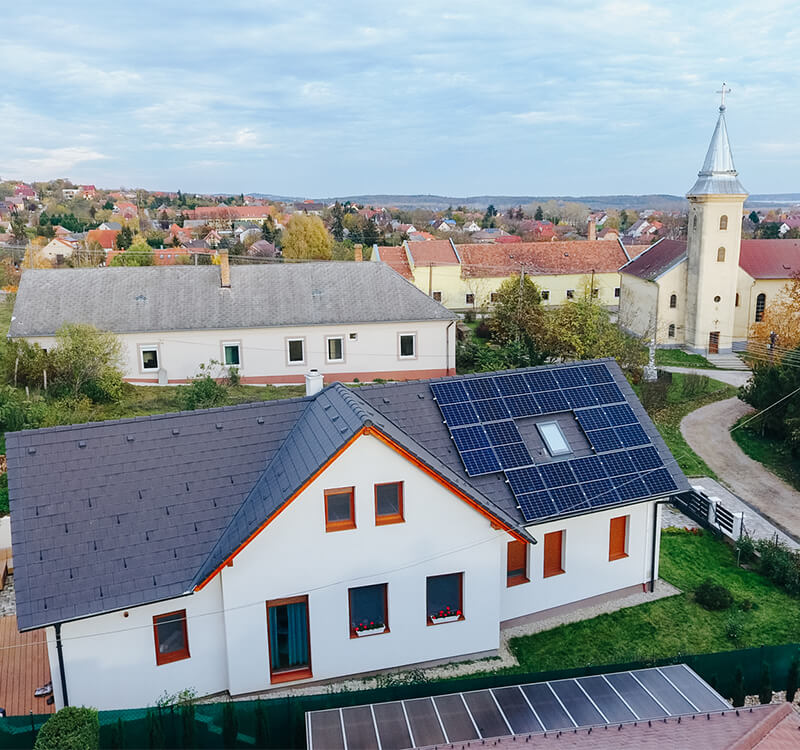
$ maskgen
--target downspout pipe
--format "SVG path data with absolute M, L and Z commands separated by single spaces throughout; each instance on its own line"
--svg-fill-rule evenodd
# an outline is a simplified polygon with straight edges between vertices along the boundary
M 61 623 L 55 623 L 55 629 L 56 647 L 58 660 L 63 704 L 64 707 L 69 706 L 65 669 L 61 635 Z
M 649 587 L 650 593 L 654 593 L 656 573 L 656 552 L 659 529 L 659 516 L 657 510 L 658 506 L 670 503 L 670 498 L 655 501 L 653 505 L 654 514 L 651 555 L 651 577 Z
M 446 328 L 446 375 L 449 376 L 450 374 L 450 359 L 449 348 L 450 334 L 450 330 L 455 323 L 455 321 L 450 321 Z

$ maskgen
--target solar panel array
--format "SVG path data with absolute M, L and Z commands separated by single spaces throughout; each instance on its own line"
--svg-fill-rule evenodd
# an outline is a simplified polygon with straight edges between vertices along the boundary
M 450 380 L 430 385 L 467 473 L 472 477 L 503 471 L 527 522 L 574 511 L 610 505 L 678 490 L 677 486 L 606 365 L 601 362 L 525 372 Z M 515 419 L 572 411 L 595 455 L 536 465 L 517 427 Z
M 684 664 L 664 667 L 459 693 L 311 712 L 306 714 L 307 750 L 388 750 L 475 742 L 475 746 L 490 745 L 486 740 L 518 734 L 532 734 L 660 720 L 675 716 L 704 714 L 730 710 L 731 706 Z

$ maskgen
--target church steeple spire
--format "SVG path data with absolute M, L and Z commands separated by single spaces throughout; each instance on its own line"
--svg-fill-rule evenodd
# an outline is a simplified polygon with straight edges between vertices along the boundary
M 702 168 L 694 185 L 686 196 L 715 195 L 748 195 L 738 179 L 738 174 L 735 168 L 728 136 L 725 117 L 725 94 L 730 92 L 723 83 L 722 90 L 716 93 L 721 93 L 721 101 L 717 123 Z

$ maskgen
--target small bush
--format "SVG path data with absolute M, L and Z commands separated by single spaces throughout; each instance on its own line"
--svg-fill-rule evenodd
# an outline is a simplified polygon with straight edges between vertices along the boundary
M 759 691 L 759 700 L 761 704 L 770 704 L 772 700 L 773 695 L 770 670 L 768 665 L 766 663 L 762 663 Z
M 64 707 L 47 720 L 38 733 L 33 750 L 99 750 L 99 722 L 98 713 L 95 709 L 80 707 Z
M 742 707 L 744 704 L 746 696 L 745 691 L 743 674 L 741 668 L 737 668 L 734 683 L 734 691 L 731 700 L 734 707 Z
M 708 376 L 691 373 L 683 374 L 682 387 L 682 394 L 687 397 L 692 397 L 704 394 L 708 391 L 710 381 Z
M 751 599 L 746 598 L 739 602 L 739 609 L 743 612 L 748 612 L 758 608 L 758 604 Z
M 485 339 L 490 339 L 492 334 L 491 328 L 485 320 L 480 322 L 477 326 L 475 330 L 475 335 L 480 338 Z
M 179 401 L 183 410 L 193 410 L 218 406 L 225 402 L 227 395 L 226 388 L 209 375 L 195 378 L 190 385 L 179 388 Z
M 756 556 L 756 549 L 754 539 L 746 534 L 742 534 L 735 542 L 735 546 L 739 555 L 739 562 L 746 564 L 752 562 Z
M 669 385 L 666 381 L 659 376 L 658 380 L 651 382 L 645 381 L 641 383 L 641 398 L 642 404 L 648 413 L 654 413 L 667 407 L 667 396 Z
M 715 611 L 719 611 L 729 609 L 734 601 L 732 593 L 724 586 L 715 583 L 710 579 L 705 579 L 695 591 L 695 599 L 698 604 L 708 610 Z
M 725 628 L 726 635 L 730 640 L 737 641 L 740 639 L 744 632 L 744 620 L 741 612 L 733 612 L 727 617 Z
M 464 315 L 463 319 L 465 323 L 473 323 L 475 320 L 475 312 L 471 310 L 466 311 Z
M 790 665 L 787 678 L 786 693 L 786 700 L 791 703 L 794 699 L 798 686 L 798 678 L 800 674 L 800 658 L 796 654 Z
M 800 554 L 791 550 L 780 542 L 762 539 L 755 542 L 755 548 L 759 555 L 758 569 L 761 574 L 793 596 L 800 596 Z

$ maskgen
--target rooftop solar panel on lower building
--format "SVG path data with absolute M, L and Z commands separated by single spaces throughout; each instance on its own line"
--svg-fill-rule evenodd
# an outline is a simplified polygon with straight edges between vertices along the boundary
M 667 470 L 662 468 L 644 474 L 643 480 L 650 493 L 655 494 L 670 492 L 677 490 L 677 486 L 674 480 Z
M 530 416 L 534 416 L 540 414 L 541 410 L 537 401 L 533 394 L 525 394 L 516 396 L 506 397 L 505 400 L 506 405 L 512 417 L 519 418 Z
M 490 443 L 493 445 L 501 445 L 522 442 L 522 438 L 513 420 L 508 420 L 504 421 L 494 422 L 485 425 L 485 429 Z
M 463 693 L 464 700 L 482 737 L 494 737 L 503 736 L 513 731 L 503 716 L 489 690 Z
M 594 393 L 593 386 L 586 386 L 578 388 L 572 388 L 564 390 L 563 393 L 572 409 L 579 409 L 594 406 L 598 403 Z
M 607 721 L 576 681 L 571 679 L 550 682 L 551 687 L 568 711 L 571 717 L 578 726 L 587 726 L 603 724 Z
M 538 470 L 534 465 L 529 467 L 506 471 L 505 474 L 511 489 L 515 496 L 544 489 L 544 484 Z
M 611 479 L 601 479 L 583 483 L 583 490 L 589 502 L 592 507 L 602 507 L 608 505 L 612 505 L 621 502 L 620 498 L 614 487 L 613 483 Z
M 559 391 L 548 391 L 535 394 L 536 399 L 543 414 L 552 413 L 569 410 L 569 406 L 563 394 Z
M 504 419 L 508 419 L 510 415 L 504 403 L 504 399 L 497 398 L 491 399 L 473 401 L 473 405 L 482 422 L 489 422 Z
M 562 367 L 557 368 L 552 371 L 559 387 L 563 388 L 583 386 L 587 384 L 582 374 L 582 368 L 576 367 Z
M 577 481 L 570 468 L 568 460 L 540 465 L 538 468 L 543 481 L 546 488 L 549 488 L 573 484 Z
M 640 425 L 636 424 L 616 428 L 616 432 L 623 446 L 628 448 L 646 445 L 650 443 L 650 439 L 644 430 Z
M 610 424 L 605 414 L 603 408 L 594 408 L 584 409 L 576 412 L 576 417 L 584 431 L 607 428 Z
M 588 384 L 608 383 L 613 382 L 613 377 L 605 364 L 594 364 L 581 367 L 581 371 Z
M 587 433 L 588 438 L 595 451 L 599 453 L 619 449 L 621 445 L 620 441 L 613 428 L 595 430 Z
M 508 469 L 527 466 L 533 463 L 530 455 L 524 443 L 521 442 L 517 443 L 507 444 L 494 447 L 494 451 L 503 469 Z
M 609 421 L 612 426 L 619 426 L 638 423 L 637 419 L 629 405 L 625 404 L 618 404 L 605 407 L 605 413 Z
M 580 485 L 576 484 L 568 486 L 552 488 L 548 491 L 559 513 L 567 513 L 582 509 L 586 509 L 590 507 L 588 501 L 584 495 Z
M 470 403 L 458 403 L 449 405 L 440 405 L 440 409 L 445 421 L 450 428 L 471 424 L 475 424 L 480 421 L 475 411 Z
M 382 749 L 391 750 L 399 750 L 413 746 L 409 733 L 408 725 L 402 703 L 398 702 L 376 704 L 372 705 Z
M 571 729 L 577 725 L 570 717 L 560 700 L 556 696 L 548 683 L 536 683 L 522 686 L 523 691 L 532 705 L 536 705 L 536 713 L 547 730 L 556 730 Z
M 530 704 L 518 686 L 503 688 L 496 688 L 491 691 L 514 733 L 525 733 L 534 731 L 538 732 L 544 729 L 531 709 Z
M 597 402 L 601 404 L 612 404 L 624 402 L 625 398 L 617 385 L 613 383 L 605 383 L 603 384 L 594 385 L 593 388 L 597 398 Z
M 506 376 L 499 376 L 495 378 L 495 383 L 501 395 L 506 396 L 522 394 L 526 394 L 530 392 L 527 381 L 523 374 L 515 374 Z
M 482 377 L 478 378 L 469 378 L 462 381 L 467 392 L 472 400 L 486 399 L 499 397 L 500 393 L 494 381 L 494 377 Z
M 604 478 L 608 476 L 602 462 L 598 456 L 589 456 L 569 461 L 570 466 L 577 479 L 581 482 Z
M 467 451 L 461 451 L 460 455 L 465 466 L 467 473 L 471 476 L 477 476 L 501 471 L 500 463 L 491 448 L 484 448 L 482 449 Z
M 525 373 L 525 377 L 528 382 L 531 391 L 535 393 L 541 391 L 557 390 L 559 386 L 553 376 L 552 371 L 546 370 L 530 372 Z
M 466 401 L 470 400 L 468 395 L 461 381 L 455 380 L 433 383 L 430 386 L 437 402 L 441 405 Z
M 545 518 L 555 515 L 557 511 L 554 503 L 547 491 L 541 491 L 537 492 L 517 495 L 516 498 L 524 517 L 526 521 L 533 521 L 538 519 Z
M 621 722 L 634 721 L 636 717 L 603 676 L 582 677 L 577 680 L 581 687 L 600 709 L 608 722 Z
M 453 428 L 451 432 L 454 442 L 459 452 L 489 447 L 490 443 L 486 433 L 482 425 L 472 425 L 459 428 Z

